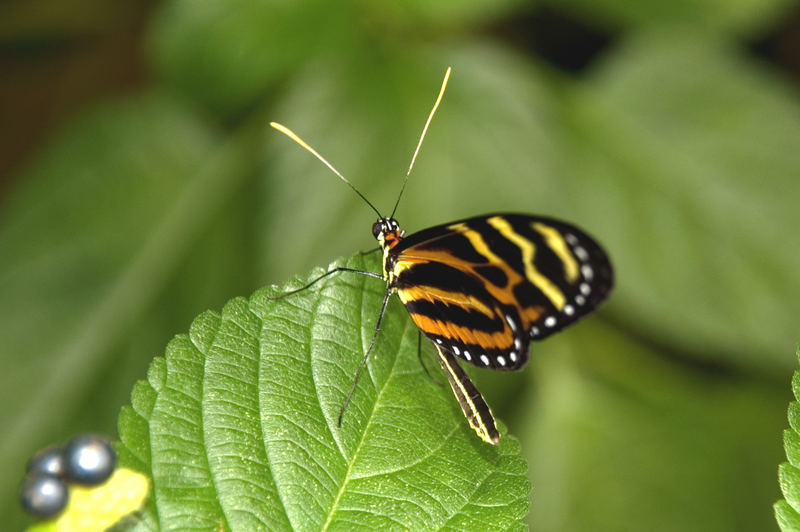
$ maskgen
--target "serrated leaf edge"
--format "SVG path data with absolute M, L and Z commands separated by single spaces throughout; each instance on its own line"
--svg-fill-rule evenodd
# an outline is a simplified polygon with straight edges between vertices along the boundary
M 784 498 L 776 502 L 773 506 L 775 517 L 780 529 L 784 532 L 800 532 L 800 467 L 800 432 L 798 432 L 798 413 L 800 413 L 800 376 L 800 370 L 796 370 L 793 375 L 792 382 L 792 388 L 795 399 L 788 407 L 787 412 L 790 428 L 784 431 L 784 448 L 788 461 L 781 464 L 778 469 L 779 484 Z M 800 343 L 797 347 L 797 356 L 800 363 Z

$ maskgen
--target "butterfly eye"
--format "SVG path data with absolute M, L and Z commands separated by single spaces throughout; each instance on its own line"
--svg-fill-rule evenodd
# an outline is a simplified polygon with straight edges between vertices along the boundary
M 380 219 L 374 223 L 372 227 L 372 231 L 374 238 L 378 238 L 381 233 L 382 233 L 384 228 L 382 219 Z

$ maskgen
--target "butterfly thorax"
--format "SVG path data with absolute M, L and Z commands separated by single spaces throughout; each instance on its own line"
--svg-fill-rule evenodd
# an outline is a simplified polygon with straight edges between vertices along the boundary
M 406 233 L 400 229 L 397 221 L 392 217 L 378 219 L 373 225 L 372 230 L 374 236 L 378 241 L 380 246 L 383 251 L 383 267 L 384 277 L 390 285 L 392 284 L 394 263 L 396 257 L 390 251 L 401 242 Z

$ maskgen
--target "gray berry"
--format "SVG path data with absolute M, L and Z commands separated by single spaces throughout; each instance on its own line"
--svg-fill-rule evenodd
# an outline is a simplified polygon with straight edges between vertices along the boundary
M 66 481 L 89 485 L 96 485 L 104 482 L 111 476 L 116 464 L 116 456 L 110 444 L 104 438 L 94 435 L 82 435 L 76 437 L 69 442 L 65 449 L 66 471 Z
M 29 473 L 38 472 L 54 476 L 63 478 L 66 470 L 66 466 L 64 452 L 63 448 L 56 446 L 51 446 L 37 452 L 28 462 L 26 471 Z
M 68 502 L 68 490 L 66 485 L 62 480 L 55 476 L 39 472 L 33 472 L 26 475 L 20 488 L 19 496 L 21 504 L 26 511 L 37 517 L 46 518 L 53 517 L 62 511 Z

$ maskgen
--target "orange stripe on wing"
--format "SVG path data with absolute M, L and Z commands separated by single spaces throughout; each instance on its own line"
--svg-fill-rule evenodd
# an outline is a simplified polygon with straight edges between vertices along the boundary
M 436 335 L 460 341 L 461 343 L 478 345 L 485 349 L 492 349 L 503 350 L 510 349 L 514 341 L 514 336 L 511 330 L 506 326 L 502 332 L 489 333 L 451 322 L 434 319 L 422 314 L 410 313 L 412 320 L 424 333 Z

